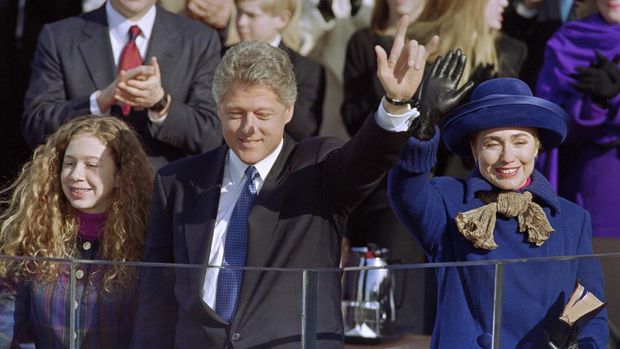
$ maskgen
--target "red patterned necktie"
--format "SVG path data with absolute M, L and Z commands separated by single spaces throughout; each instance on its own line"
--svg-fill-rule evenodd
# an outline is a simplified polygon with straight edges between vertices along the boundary
M 141 32 L 140 28 L 136 24 L 130 27 L 128 32 L 129 38 L 122 51 L 119 62 L 119 71 L 124 70 L 126 71 L 133 68 L 143 64 L 143 60 L 141 56 L 135 41 L 137 37 Z M 131 107 L 130 105 L 124 104 L 122 106 L 122 113 L 125 117 L 130 113 Z

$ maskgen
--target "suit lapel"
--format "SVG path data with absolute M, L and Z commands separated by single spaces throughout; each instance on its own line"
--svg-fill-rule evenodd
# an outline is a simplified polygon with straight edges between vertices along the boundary
M 207 264 L 211 244 L 211 240 L 216 219 L 225 159 L 228 147 L 222 146 L 215 152 L 204 158 L 203 165 L 196 166 L 196 173 L 191 181 L 191 185 L 193 190 L 193 206 L 184 207 L 184 224 L 185 240 L 187 245 L 188 259 L 188 264 Z M 217 171 L 213 171 L 212 168 L 217 168 Z M 213 166 L 213 164 L 221 164 L 218 166 Z
M 155 20 L 145 59 L 145 64 L 149 63 L 151 57 L 156 57 L 160 68 L 161 77 L 164 88 L 169 85 L 168 81 L 173 75 L 173 70 L 177 65 L 178 56 L 175 60 L 175 54 L 181 52 L 183 37 L 179 35 L 178 29 L 171 20 L 173 16 L 158 5 Z
M 82 30 L 83 36 L 83 40 L 79 45 L 79 51 L 86 65 L 92 81 L 97 89 L 101 90 L 108 86 L 116 77 L 116 68 L 114 64 L 114 59 L 109 36 L 105 5 L 94 11 L 83 16 L 86 23 Z
M 287 136 L 285 140 L 283 148 L 274 165 L 266 178 L 248 218 L 249 229 L 248 244 L 247 266 L 263 267 L 267 265 L 271 255 L 270 251 L 274 248 L 272 239 L 278 222 L 284 197 L 276 190 L 289 172 L 286 165 L 291 154 L 295 148 L 296 142 Z M 254 271 L 246 271 L 244 274 L 237 312 L 238 316 L 236 321 L 241 321 L 257 286 L 261 273 Z
M 206 265 L 208 261 L 219 201 L 224 167 L 228 147 L 222 146 L 215 152 L 202 155 L 203 161 L 197 165 L 190 181 L 191 193 L 186 193 L 192 196 L 190 204 L 184 207 L 183 216 L 185 240 L 188 257 L 187 264 Z M 189 287 L 191 295 L 199 295 L 196 299 L 196 306 L 205 311 L 211 320 L 223 325 L 225 323 L 213 309 L 206 305 L 200 296 L 204 285 L 206 269 L 194 268 L 189 270 Z

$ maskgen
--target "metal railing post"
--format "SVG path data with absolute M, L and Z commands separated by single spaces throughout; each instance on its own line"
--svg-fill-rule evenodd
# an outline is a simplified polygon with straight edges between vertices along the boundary
M 70 309 L 70 327 L 69 331 L 70 341 L 70 349 L 77 349 L 77 345 L 76 341 L 77 337 L 76 324 L 76 310 L 74 305 L 76 301 L 76 264 L 74 258 L 71 262 L 70 273 L 70 304 L 68 305 Z
M 317 294 L 318 274 L 316 271 L 308 270 L 304 270 L 303 273 L 302 310 L 302 317 L 301 322 L 302 326 L 301 331 L 301 340 L 303 349 L 316 349 L 317 331 Z
M 493 304 L 493 324 L 492 347 L 494 349 L 500 349 L 500 341 L 501 327 L 503 307 L 503 297 L 504 279 L 505 265 L 501 263 L 497 263 L 495 266 L 494 295 Z

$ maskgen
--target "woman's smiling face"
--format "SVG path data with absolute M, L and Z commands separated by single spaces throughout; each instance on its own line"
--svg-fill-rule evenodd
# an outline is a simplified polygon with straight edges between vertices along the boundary
M 493 185 L 503 190 L 512 190 L 523 186 L 534 170 L 535 160 L 538 153 L 539 143 L 537 136 L 536 129 L 525 127 L 506 127 L 504 128 L 496 128 L 479 131 L 472 140 L 471 145 L 472 151 L 480 172 L 485 179 Z

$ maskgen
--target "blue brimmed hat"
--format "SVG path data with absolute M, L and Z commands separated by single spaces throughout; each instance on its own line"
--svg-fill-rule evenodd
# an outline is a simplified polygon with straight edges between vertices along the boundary
M 449 150 L 454 154 L 465 157 L 471 157 L 470 136 L 479 131 L 487 129 L 512 126 L 537 128 L 539 137 L 544 149 L 551 149 L 561 144 L 567 135 L 570 120 L 568 115 L 561 107 L 547 100 L 533 96 L 531 90 L 523 81 L 513 78 L 496 78 L 484 82 L 475 88 L 471 97 L 471 101 L 457 108 L 448 114 L 444 120 L 441 128 L 444 142 Z

